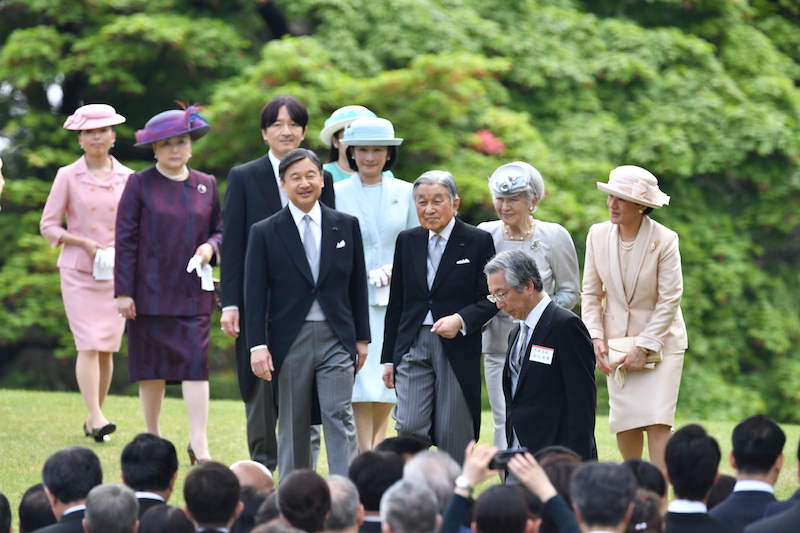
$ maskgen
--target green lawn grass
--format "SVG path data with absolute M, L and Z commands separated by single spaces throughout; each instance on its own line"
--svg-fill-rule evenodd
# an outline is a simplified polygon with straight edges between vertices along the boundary
M 83 436 L 82 425 L 86 412 L 79 393 L 32 392 L 19 390 L 0 390 L 0 489 L 10 500 L 16 524 L 17 509 L 21 496 L 28 487 L 41 481 L 41 467 L 51 453 L 65 447 L 75 445 L 90 447 L 99 455 L 104 471 L 104 482 L 120 482 L 119 457 L 123 446 L 145 428 L 137 397 L 109 396 L 104 409 L 105 414 L 118 425 L 111 442 L 99 444 Z M 214 459 L 226 464 L 248 458 L 243 404 L 237 401 L 215 400 L 210 403 L 209 424 L 209 446 Z M 182 488 L 184 479 L 190 468 L 186 451 L 189 433 L 188 420 L 182 400 L 165 398 L 161 419 L 162 436 L 172 441 L 177 447 L 180 465 L 176 489 L 170 504 L 183 506 Z M 786 465 L 775 490 L 780 499 L 788 498 L 797 487 L 797 444 L 800 437 L 800 426 L 783 425 L 787 434 Z M 723 454 L 721 472 L 732 473 L 727 457 L 730 450 L 730 434 L 735 424 L 727 421 L 679 420 L 678 427 L 694 421 L 701 424 L 719 441 Z M 607 417 L 598 417 L 596 435 L 600 460 L 620 461 L 614 438 L 608 433 Z M 492 442 L 492 426 L 490 412 L 483 412 L 481 442 Z M 318 470 L 323 476 L 327 472 L 324 443 Z

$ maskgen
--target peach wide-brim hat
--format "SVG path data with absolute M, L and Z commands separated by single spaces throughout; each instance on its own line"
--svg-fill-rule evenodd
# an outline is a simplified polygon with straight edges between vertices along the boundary
M 117 125 L 125 122 L 126 118 L 116 112 L 114 108 L 107 104 L 88 104 L 79 108 L 71 115 L 66 120 L 63 127 L 68 130 L 80 131 L 96 129 Z
M 610 172 L 608 183 L 597 182 L 597 186 L 600 191 L 634 203 L 657 209 L 669 204 L 670 198 L 659 189 L 657 178 L 651 173 L 643 168 L 631 165 L 618 166 Z

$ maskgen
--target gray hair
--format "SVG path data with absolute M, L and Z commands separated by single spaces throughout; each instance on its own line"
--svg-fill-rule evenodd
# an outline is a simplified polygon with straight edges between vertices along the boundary
M 433 494 L 424 486 L 404 480 L 400 480 L 391 486 L 384 494 L 381 499 L 380 510 L 381 521 L 384 526 L 388 525 L 391 530 L 396 533 L 436 533 L 438 527 L 436 502 Z
M 287 153 L 280 162 L 279 167 L 279 176 L 282 181 L 284 180 L 284 176 L 288 168 L 294 164 L 302 160 L 307 159 L 311 160 L 319 170 L 321 175 L 323 172 L 323 167 L 321 161 L 314 151 L 303 148 L 297 148 Z
M 95 486 L 87 495 L 85 516 L 86 526 L 90 533 L 132 533 L 138 517 L 139 505 L 133 490 L 122 484 L 107 484 Z
M 331 508 L 328 517 L 325 522 L 325 531 L 343 531 L 358 526 L 358 513 L 360 505 L 359 493 L 354 483 L 346 477 L 339 475 L 330 475 L 326 479 L 331 495 Z
M 403 479 L 422 485 L 429 489 L 436 498 L 439 514 L 443 513 L 453 495 L 455 484 L 455 479 L 459 476 L 461 469 L 457 462 L 446 452 L 428 450 L 417 454 L 405 464 L 403 472 Z
M 573 503 L 579 511 L 585 524 L 592 529 L 609 527 L 613 529 L 623 522 L 630 506 L 636 495 L 637 486 L 635 477 L 630 469 L 614 463 L 604 463 L 590 462 L 582 465 L 575 470 L 570 479 L 570 492 Z
M 445 189 L 452 205 L 458 197 L 458 188 L 454 178 L 450 172 L 439 170 L 432 170 L 424 173 L 417 178 L 413 185 L 413 194 L 415 198 L 417 190 L 420 185 L 442 185 Z
M 532 281 L 535 290 L 540 293 L 543 289 L 543 284 L 542 279 L 534 258 L 522 250 L 516 249 L 510 249 L 497 254 L 484 266 L 484 273 L 487 277 L 497 272 L 503 272 L 505 280 L 509 287 L 518 292 L 523 292 L 528 280 Z

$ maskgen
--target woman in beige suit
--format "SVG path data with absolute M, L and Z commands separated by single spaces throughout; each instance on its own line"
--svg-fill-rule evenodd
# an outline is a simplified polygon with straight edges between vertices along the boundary
M 582 317 L 593 339 L 598 368 L 607 375 L 610 403 L 609 430 L 616 434 L 618 447 L 624 460 L 642 456 L 646 431 L 650 461 L 664 469 L 664 449 L 673 426 L 687 337 L 680 306 L 683 286 L 677 234 L 650 218 L 649 213 L 669 203 L 669 197 L 659 189 L 656 177 L 645 169 L 634 166 L 620 166 L 611 171 L 608 184 L 597 182 L 598 189 L 608 194 L 607 202 L 610 221 L 592 226 L 588 234 L 582 296 Z M 607 357 L 608 340 L 636 336 L 635 346 L 619 361 L 616 380 Z M 645 368 L 646 359 L 659 355 L 663 358 L 652 368 Z

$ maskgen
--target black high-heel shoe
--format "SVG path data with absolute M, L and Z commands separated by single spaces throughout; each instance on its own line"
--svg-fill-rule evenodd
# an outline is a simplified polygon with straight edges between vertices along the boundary
M 112 421 L 107 424 L 99 428 L 92 428 L 91 435 L 94 439 L 96 443 L 101 443 L 111 439 L 108 436 L 116 430 L 116 425 Z M 84 429 L 86 432 L 86 427 L 84 424 Z

